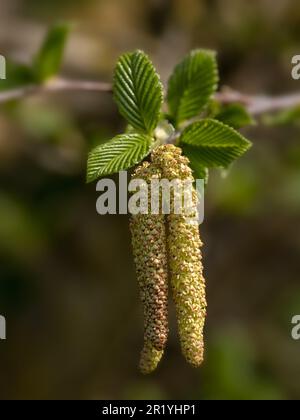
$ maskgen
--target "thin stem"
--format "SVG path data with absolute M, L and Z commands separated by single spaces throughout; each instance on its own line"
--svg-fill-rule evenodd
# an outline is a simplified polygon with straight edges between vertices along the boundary
M 240 103 L 244 105 L 247 109 L 251 115 L 259 115 L 268 112 L 272 112 L 292 108 L 296 106 L 300 106 L 300 92 L 278 96 L 254 95 L 248 95 L 228 89 L 224 89 L 224 90 L 216 94 L 215 98 L 220 102 L 224 104 L 236 103 Z
M 215 95 L 215 99 L 223 104 L 240 103 L 244 105 L 252 116 L 256 116 L 268 112 L 272 112 L 290 108 L 297 106 L 300 106 L 300 92 L 278 96 L 254 95 L 248 95 L 226 88 Z M 57 92 L 66 92 L 83 91 L 99 93 L 105 92 L 110 93 L 112 92 L 112 85 L 109 83 L 94 81 L 71 80 L 60 78 L 56 78 L 43 85 L 30 85 L 6 91 L 0 92 L 0 104 L 13 100 L 24 98 L 30 95 Z
M 112 92 L 112 88 L 111 84 L 102 82 L 85 81 L 77 80 L 70 80 L 58 78 L 53 80 L 43 85 L 29 85 L 22 87 L 6 91 L 0 92 L 0 103 L 4 103 L 8 101 L 13 100 L 19 99 L 35 94 L 57 92 L 78 91 L 103 92 Z

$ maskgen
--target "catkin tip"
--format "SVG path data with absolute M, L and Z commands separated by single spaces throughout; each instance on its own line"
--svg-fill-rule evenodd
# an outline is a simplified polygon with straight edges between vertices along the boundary
M 156 350 L 150 342 L 145 342 L 142 350 L 140 359 L 139 368 L 142 374 L 146 375 L 152 373 L 157 367 L 163 355 L 163 350 Z

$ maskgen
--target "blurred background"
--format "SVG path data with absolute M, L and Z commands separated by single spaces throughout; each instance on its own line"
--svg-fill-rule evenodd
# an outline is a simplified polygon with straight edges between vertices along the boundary
M 187 365 L 180 352 L 173 311 L 171 315 L 171 332 L 166 354 L 157 372 L 147 377 L 140 376 L 137 366 L 142 340 L 142 320 L 132 256 L 127 216 L 98 216 L 95 209 L 97 195 L 94 184 L 85 185 L 86 154 L 95 145 L 120 132 L 125 126 L 109 93 L 74 92 L 61 94 L 36 95 L 0 107 L 0 313 L 7 319 L 7 341 L 0 341 L 0 399 L 300 399 L 300 342 L 291 340 L 291 318 L 300 312 L 299 266 L 300 262 L 300 120 L 274 127 L 260 122 L 244 132 L 254 143 L 254 147 L 225 175 L 212 171 L 207 189 L 205 221 L 201 228 L 209 304 L 206 331 L 206 361 L 202 368 L 195 370 Z M 191 49 L 197 47 L 212 48 L 218 51 L 222 86 L 227 85 L 242 92 L 257 94 L 280 94 L 300 90 L 300 83 L 291 79 L 291 57 L 300 53 L 300 9 L 298 0 L 263 0 L 251 2 L 244 0 L 45 0 L 0 0 L 0 53 L 8 59 L 29 64 L 50 25 L 62 19 L 72 23 L 72 30 L 65 54 L 61 74 L 70 78 L 111 81 L 114 64 L 122 52 L 138 48 L 148 52 L 165 82 L 174 65 Z

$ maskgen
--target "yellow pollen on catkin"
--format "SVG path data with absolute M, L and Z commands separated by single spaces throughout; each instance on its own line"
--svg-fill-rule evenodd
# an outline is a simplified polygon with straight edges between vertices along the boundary
M 144 347 L 141 354 L 140 365 L 140 370 L 144 373 L 149 373 L 153 371 L 162 357 L 168 334 L 168 277 L 167 254 L 167 246 L 165 216 L 161 214 L 152 214 L 142 214 L 132 215 L 130 225 L 132 237 L 133 252 L 140 292 L 140 297 L 143 305 L 144 319 Z M 133 178 L 145 180 L 148 185 L 152 179 L 159 179 L 161 176 L 161 171 L 153 165 L 145 162 L 136 169 Z
M 175 302 L 180 341 L 183 354 L 189 363 L 196 367 L 200 366 L 203 361 L 204 355 L 204 345 L 203 332 L 206 314 L 206 305 L 205 284 L 201 259 L 201 253 L 200 249 L 202 245 L 199 233 L 199 227 L 195 219 L 197 219 L 197 196 L 196 191 L 193 191 L 193 214 L 188 214 L 184 211 L 180 214 L 171 214 L 167 216 L 168 230 L 167 242 L 168 244 L 168 259 L 173 296 Z M 181 149 L 173 145 L 163 145 L 154 150 L 152 154 L 152 162 L 156 165 L 161 168 L 163 177 L 169 180 L 179 179 L 181 182 L 194 180 L 193 178 L 188 159 L 181 154 Z M 191 215 L 194 221 L 191 223 Z

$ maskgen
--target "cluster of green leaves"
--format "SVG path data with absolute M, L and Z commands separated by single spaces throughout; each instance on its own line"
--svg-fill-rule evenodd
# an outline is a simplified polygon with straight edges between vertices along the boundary
M 196 178 L 207 178 L 208 169 L 215 167 L 226 168 L 249 149 L 252 144 L 234 129 L 247 124 L 252 124 L 252 120 L 243 107 L 239 105 L 224 107 L 214 101 L 213 97 L 217 89 L 218 81 L 218 71 L 215 52 L 204 50 L 195 50 L 188 54 L 181 63 L 176 66 L 168 82 L 167 98 L 168 114 L 162 114 L 162 108 L 164 97 L 163 88 L 158 75 L 153 65 L 147 56 L 141 51 L 125 54 L 120 57 L 115 70 L 113 87 L 114 97 L 122 116 L 127 120 L 129 127 L 126 133 L 117 136 L 108 142 L 97 147 L 91 151 L 88 158 L 87 173 L 87 181 L 91 182 L 99 177 L 109 175 L 130 168 L 144 160 L 154 147 L 168 140 L 168 136 L 161 136 L 162 127 L 171 126 L 171 132 L 176 139 L 176 144 L 183 149 L 183 153 L 188 157 Z
M 1 81 L 0 90 L 5 90 L 27 85 L 44 83 L 49 79 L 53 77 L 59 72 L 62 59 L 69 30 L 69 25 L 64 23 L 59 23 L 50 28 L 50 29 L 46 35 L 41 47 L 37 53 L 33 58 L 31 65 L 20 64 L 7 60 L 6 70 L 7 76 L 6 80 Z

